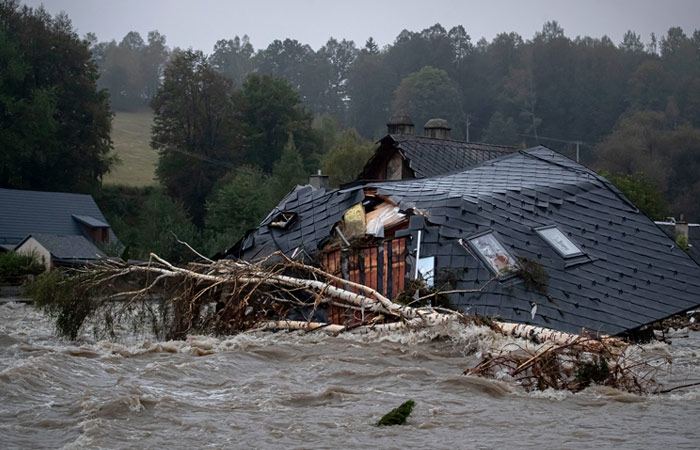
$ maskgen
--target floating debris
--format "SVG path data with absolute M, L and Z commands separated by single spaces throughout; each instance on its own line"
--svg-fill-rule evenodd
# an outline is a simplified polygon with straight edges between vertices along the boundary
M 412 400 L 408 400 L 396 408 L 391 410 L 390 412 L 386 414 L 377 422 L 376 426 L 383 426 L 404 425 L 411 413 L 416 403 Z

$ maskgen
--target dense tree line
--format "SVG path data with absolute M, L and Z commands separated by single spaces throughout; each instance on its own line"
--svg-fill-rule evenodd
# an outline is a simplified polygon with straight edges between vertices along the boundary
M 427 119 L 438 116 L 449 119 L 455 138 L 512 145 L 533 145 L 540 142 L 573 157 L 574 142 L 578 140 L 585 163 L 614 175 L 638 177 L 663 193 L 669 206 L 666 213 L 700 216 L 700 202 L 694 201 L 691 192 L 700 179 L 700 175 L 688 175 L 680 165 L 694 159 L 700 150 L 693 144 L 670 149 L 677 141 L 668 137 L 657 153 L 663 154 L 663 170 L 653 170 L 661 161 L 639 150 L 640 141 L 626 138 L 633 123 L 663 114 L 663 133 L 693 135 L 700 126 L 700 30 L 689 35 L 676 26 L 659 39 L 652 35 L 645 44 L 641 36 L 629 30 L 618 44 L 608 38 L 568 37 L 558 22 L 548 22 L 529 40 L 515 33 L 501 33 L 491 40 L 474 41 L 462 25 L 448 30 L 437 24 L 418 32 L 403 30 L 392 44 L 380 49 L 372 37 L 360 48 L 352 41 L 331 38 L 318 50 L 292 39 L 278 40 L 256 51 L 247 36 L 219 40 L 206 60 L 210 69 L 226 77 L 239 90 L 252 73 L 286 80 L 300 102 L 315 117 L 332 117 L 342 128 L 353 129 L 365 139 L 376 139 L 385 132 L 384 125 L 392 113 L 409 112 L 419 130 Z M 238 162 L 251 163 L 269 174 L 287 138 L 287 130 L 261 118 L 256 128 L 249 128 L 248 159 L 244 156 Z M 301 144 L 298 129 L 294 136 L 308 166 L 324 164 L 313 152 L 327 152 L 332 147 Z M 111 47 L 139 48 L 142 56 L 150 45 L 129 33 L 121 44 L 110 43 Z M 260 108 L 267 108 L 269 99 L 280 95 L 257 91 L 261 96 L 252 100 Z M 160 56 L 155 62 L 164 67 L 168 52 L 162 39 Z M 612 163 L 616 153 L 623 153 L 636 163 Z M 99 59 L 101 67 L 116 66 L 108 58 Z M 257 117 L 265 117 L 264 111 L 256 111 Z
M 689 36 L 680 28 L 672 28 L 659 40 L 654 35 L 646 45 L 638 34 L 629 30 L 617 45 L 610 38 L 567 37 L 557 22 L 548 22 L 529 40 L 515 33 L 501 33 L 490 41 L 484 39 L 474 42 L 462 25 L 447 30 L 438 24 L 418 32 L 403 30 L 392 44 L 380 49 L 371 37 L 361 49 L 352 41 L 331 38 L 318 51 L 293 39 L 276 40 L 263 49 L 255 50 L 247 36 L 217 42 L 209 59 L 213 68 L 241 87 L 249 73 L 265 74 L 287 80 L 313 114 L 329 114 L 367 138 L 379 137 L 388 116 L 397 109 L 423 111 L 447 116 L 460 137 L 465 137 L 468 116 L 471 140 L 482 140 L 493 116 L 498 113 L 497 121 L 513 121 L 519 134 L 549 136 L 595 143 L 611 130 L 619 117 L 628 110 L 676 110 L 678 116 L 696 126 L 700 125 L 700 30 Z M 104 84 L 119 71 L 132 80 L 123 82 L 117 86 L 142 85 L 139 89 L 115 88 L 118 96 L 136 92 L 142 99 L 149 99 L 155 72 L 141 67 L 162 67 L 168 54 L 163 37 L 156 32 L 149 33 L 147 46 L 138 34 L 131 32 L 121 41 L 94 45 Z M 136 64 L 119 63 L 119 59 L 147 61 Z M 119 56 L 131 52 L 132 57 Z
M 148 245 L 179 259 L 174 241 L 152 218 L 156 215 L 178 233 L 212 252 L 226 247 L 252 226 L 287 192 L 321 167 L 336 185 L 352 180 L 373 150 L 372 139 L 382 136 L 389 115 L 404 111 L 412 116 L 418 129 L 431 117 L 440 116 L 450 121 L 455 138 L 514 145 L 544 144 L 568 152 L 571 141 L 581 141 L 585 163 L 603 171 L 652 217 L 683 213 L 696 221 L 700 214 L 700 30 L 688 36 L 678 27 L 646 43 L 631 30 L 618 45 L 608 38 L 568 37 L 556 22 L 549 22 L 529 40 L 510 32 L 474 42 L 461 25 L 448 30 L 437 24 L 419 32 L 402 31 L 393 43 L 381 49 L 371 37 L 361 48 L 351 41 L 331 38 L 318 50 L 292 39 L 274 41 L 264 49 L 255 50 L 247 36 L 219 40 L 210 55 L 194 50 L 169 49 L 162 34 L 129 32 L 120 42 L 98 42 L 94 34 L 79 39 L 66 16 L 52 17 L 43 10 L 21 7 L 15 0 L 0 0 L 0 187 L 96 192 L 109 208 L 108 214 L 142 256 Z M 139 193 L 129 192 L 130 204 L 120 204 L 121 191 L 100 190 L 100 179 L 111 167 L 110 102 L 115 111 L 153 107 L 155 118 L 151 145 L 160 155 L 157 172 L 161 187 Z M 137 236 L 127 235 L 136 228 L 146 230 Z

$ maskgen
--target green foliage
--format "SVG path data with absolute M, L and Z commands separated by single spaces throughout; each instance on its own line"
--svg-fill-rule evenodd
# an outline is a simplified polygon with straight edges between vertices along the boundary
M 631 174 L 612 174 L 604 173 L 603 175 L 610 181 L 634 204 L 645 214 L 649 217 L 655 220 L 660 220 L 667 216 L 668 209 L 667 205 L 659 188 L 642 173 Z
M 295 143 L 304 160 L 319 151 L 320 138 L 312 128 L 312 116 L 302 105 L 298 94 L 286 81 L 268 76 L 255 74 L 248 77 L 243 85 L 241 92 L 242 110 L 241 115 L 246 137 L 246 148 L 245 159 L 246 163 L 258 166 L 266 173 L 271 173 L 275 161 L 279 160 L 290 133 L 294 136 Z
M 412 400 L 408 400 L 395 409 L 393 409 L 382 417 L 376 424 L 378 426 L 383 426 L 404 425 L 411 413 L 416 403 Z
M 153 252 L 173 263 L 179 263 L 195 259 L 194 255 L 183 245 L 177 242 L 178 239 L 187 243 L 196 248 L 200 245 L 200 234 L 182 204 L 169 197 L 159 190 L 155 190 L 145 198 L 136 220 L 136 228 L 138 232 L 138 240 L 131 257 L 147 258 L 149 252 Z
M 98 204 L 126 248 L 122 258 L 145 259 L 153 252 L 173 262 L 180 262 L 192 260 L 194 256 L 186 247 L 178 243 L 175 237 L 197 248 L 202 244 L 201 234 L 193 224 L 189 216 L 182 205 L 169 197 L 161 190 L 153 188 L 139 188 L 119 186 L 106 187 L 96 198 Z
M 79 40 L 66 15 L 51 17 L 45 10 L 22 7 L 15 1 L 1 1 L 0 6 L 0 147 L 0 186 L 26 189 L 88 192 L 97 187 L 103 175 L 108 172 L 114 160 L 111 156 L 110 124 L 111 116 L 107 94 L 96 89 L 97 71 L 86 42 Z
M 165 70 L 163 83 L 152 103 L 154 114 L 151 145 L 159 154 L 157 175 L 167 190 L 168 194 L 182 203 L 198 225 L 202 225 L 204 216 L 204 203 L 216 181 L 224 175 L 238 156 L 241 147 L 237 105 L 238 97 L 233 88 L 233 83 L 215 71 L 201 52 L 189 50 L 175 52 L 171 61 Z
M 296 148 L 293 135 L 289 133 L 288 141 L 283 150 L 279 160 L 274 163 L 271 177 L 272 189 L 272 195 L 274 199 L 280 199 L 290 191 L 294 186 L 307 184 L 308 174 L 304 167 L 302 156 Z
M 546 295 L 548 290 L 549 275 L 541 264 L 537 262 L 524 257 L 518 257 L 518 264 L 519 268 L 518 275 L 524 280 L 525 286 L 527 289 L 541 293 Z
M 253 60 L 254 50 L 248 36 L 244 35 L 241 39 L 238 35 L 233 39 L 222 39 L 216 42 L 212 53 L 210 57 L 210 62 L 212 66 L 223 75 L 232 80 L 238 86 L 242 85 L 245 79 L 253 70 Z
M 323 173 L 329 176 L 330 185 L 336 187 L 340 185 L 354 180 L 360 172 L 375 150 L 375 146 L 372 142 L 364 140 L 354 129 L 344 130 L 344 131 L 337 136 L 337 142 L 322 158 L 322 163 Z
M 11 252 L 0 253 L 0 283 L 12 283 L 20 281 L 24 277 L 28 275 L 36 275 L 44 271 L 45 267 L 32 255 L 25 255 L 10 251 Z
M 391 109 L 395 113 L 404 112 L 409 114 L 417 126 L 422 127 L 430 118 L 442 118 L 447 119 L 454 131 L 455 137 L 459 136 L 464 122 L 464 113 L 459 100 L 461 96 L 457 84 L 451 79 L 446 71 L 427 66 L 403 79 L 394 93 L 394 98 Z
M 207 215 L 206 220 L 207 230 L 214 241 L 209 244 L 210 252 L 218 251 L 230 246 L 243 236 L 244 232 L 258 225 L 260 221 L 270 211 L 276 199 L 272 196 L 270 179 L 261 170 L 247 166 L 238 169 L 219 182 L 207 202 Z
M 60 334 L 70 339 L 76 338 L 85 319 L 94 313 L 98 303 L 91 297 L 88 289 L 82 284 L 83 280 L 77 276 L 70 276 L 58 270 L 53 270 L 40 275 L 25 288 L 25 293 L 34 300 L 34 305 L 56 320 L 55 324 Z
M 97 43 L 95 35 L 87 36 L 88 41 L 92 44 L 91 49 L 93 57 L 99 68 L 100 75 L 98 86 L 109 91 L 112 106 L 116 109 L 122 111 L 131 111 L 141 109 L 151 101 L 157 92 L 162 72 L 170 53 L 166 45 L 166 38 L 156 30 L 148 33 L 146 43 L 138 32 L 130 31 L 118 44 L 116 41 Z
M 662 218 L 669 213 L 694 217 L 700 215 L 700 203 L 696 200 L 700 194 L 700 129 L 679 121 L 670 106 L 668 113 L 653 111 L 640 111 L 628 114 L 620 119 L 612 133 L 601 142 L 596 149 L 598 168 L 613 174 L 612 180 L 643 211 L 653 218 Z
M 507 119 L 499 112 L 495 112 L 492 116 L 486 129 L 482 137 L 481 141 L 486 143 L 506 145 L 510 145 L 514 146 L 518 144 L 520 140 L 517 128 L 513 119 L 509 117 Z

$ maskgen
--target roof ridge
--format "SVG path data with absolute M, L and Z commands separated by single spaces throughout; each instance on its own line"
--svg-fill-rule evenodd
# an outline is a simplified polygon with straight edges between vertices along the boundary
M 88 193 L 80 193 L 60 191 L 33 190 L 27 189 L 0 188 L 0 191 L 8 191 L 28 193 L 45 194 L 56 194 L 65 195 L 78 196 L 89 197 L 94 199 L 92 195 Z
M 532 148 L 519 151 L 519 152 L 526 156 L 546 162 L 576 173 L 584 174 L 600 182 L 602 185 L 635 211 L 634 212 L 639 213 L 640 211 L 619 189 L 608 180 L 590 169 L 577 162 L 576 162 L 554 150 L 542 145 Z M 570 161 L 575 164 L 581 167 L 579 168 L 565 165 L 546 158 L 535 155 L 530 152 L 539 148 L 543 148 L 553 152 L 555 154 Z
M 389 136 L 397 142 L 400 138 L 407 138 L 403 140 L 414 139 L 423 139 L 435 141 L 445 141 L 457 143 L 467 145 L 479 145 L 491 147 L 496 147 L 502 149 L 508 149 L 513 151 L 517 150 L 518 146 L 513 146 L 501 144 L 495 144 L 482 142 L 478 142 L 464 141 L 456 139 L 448 138 L 437 138 L 428 136 L 412 135 L 390 134 L 386 136 Z

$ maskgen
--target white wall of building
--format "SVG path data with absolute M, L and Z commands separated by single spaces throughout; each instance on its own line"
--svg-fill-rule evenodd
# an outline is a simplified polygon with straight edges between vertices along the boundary
M 35 239 L 31 237 L 21 244 L 21 246 L 16 249 L 16 252 L 21 254 L 28 255 L 34 255 L 39 262 L 43 264 L 46 268 L 46 270 L 50 270 L 52 266 L 52 260 L 50 252 L 45 248 Z

